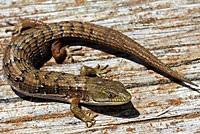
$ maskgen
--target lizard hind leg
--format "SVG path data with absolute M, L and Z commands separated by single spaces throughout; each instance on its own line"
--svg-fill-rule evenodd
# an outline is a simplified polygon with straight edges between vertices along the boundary
M 12 36 L 13 35 L 17 34 L 20 29 L 19 29 L 17 24 L 12 23 L 8 21 L 6 21 L 7 24 L 11 26 L 15 26 L 15 28 L 13 29 L 6 29 L 5 32 L 7 33 L 8 32 L 12 32 Z
M 74 62 L 73 56 L 83 56 L 84 54 L 79 52 L 75 52 L 81 50 L 82 48 L 83 47 L 72 49 L 71 50 L 69 45 L 68 47 L 68 45 L 63 47 L 62 44 L 62 42 L 58 40 L 56 40 L 56 41 L 52 43 L 51 47 L 52 55 L 54 58 L 56 62 L 57 63 L 59 64 L 63 63 L 66 58 L 69 60 L 71 61 L 69 62 Z
M 35 20 L 36 19 L 24 18 L 25 19 L 20 18 L 19 21 L 20 19 L 20 23 L 18 23 L 14 24 L 8 21 L 6 23 L 11 26 L 15 26 L 15 28 L 13 29 L 6 29 L 5 32 L 12 32 L 12 35 L 18 36 L 19 35 L 25 30 L 32 28 L 33 28 L 40 25 L 42 25 L 46 24 L 41 21 Z

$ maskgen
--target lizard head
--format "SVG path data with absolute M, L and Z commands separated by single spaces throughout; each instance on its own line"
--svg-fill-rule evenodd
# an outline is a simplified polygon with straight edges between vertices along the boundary
M 96 78 L 89 78 L 89 79 L 86 84 L 87 92 L 88 92 L 87 99 L 84 98 L 82 99 L 83 101 L 82 103 L 90 104 L 91 105 L 118 105 L 126 103 L 130 101 L 131 100 L 131 96 L 129 92 L 127 91 L 122 83 L 117 81 L 110 80 L 94 77 Z M 83 100 L 85 99 L 85 101 Z

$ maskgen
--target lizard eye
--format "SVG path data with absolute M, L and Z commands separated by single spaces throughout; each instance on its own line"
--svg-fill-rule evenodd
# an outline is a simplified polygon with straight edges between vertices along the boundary
M 110 98 L 114 98 L 116 95 L 112 93 L 109 93 L 108 97 Z

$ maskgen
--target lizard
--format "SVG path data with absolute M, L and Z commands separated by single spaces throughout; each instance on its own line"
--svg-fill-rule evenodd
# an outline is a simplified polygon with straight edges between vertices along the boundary
M 95 116 L 89 115 L 83 112 L 79 107 L 79 103 L 82 103 L 92 105 L 118 105 L 127 103 L 131 101 L 131 94 L 127 91 L 125 87 L 121 82 L 117 81 L 100 78 L 99 75 L 103 73 L 107 73 L 108 71 L 107 67 L 102 67 L 98 66 L 94 68 L 84 66 L 81 68 L 80 75 L 69 74 L 64 72 L 44 71 L 39 69 L 53 56 L 57 63 L 62 63 L 65 59 L 67 57 L 72 59 L 72 56 L 65 45 L 63 46 L 60 40 L 64 38 L 67 39 L 77 39 L 94 43 L 98 45 L 106 46 L 126 53 L 137 57 L 145 63 L 175 79 L 181 81 L 197 86 L 198 85 L 189 80 L 182 75 L 177 73 L 171 69 L 167 67 L 164 63 L 159 60 L 145 48 L 135 41 L 120 32 L 116 30 L 87 22 L 75 21 L 64 21 L 48 24 L 31 19 L 20 19 L 20 23 L 16 24 L 8 23 L 10 25 L 14 25 L 15 29 L 11 30 L 11 29 L 6 30 L 6 32 L 12 32 L 12 39 L 8 46 L 6 47 L 3 59 L 3 67 L 4 75 L 13 89 L 25 95 L 34 97 L 64 101 L 70 103 L 70 108 L 74 115 L 86 123 L 87 128 L 95 125 Z

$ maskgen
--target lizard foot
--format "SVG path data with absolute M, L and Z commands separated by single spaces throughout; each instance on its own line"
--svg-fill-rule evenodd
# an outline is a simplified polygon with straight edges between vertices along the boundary
M 104 74 L 110 71 L 110 68 L 109 70 L 108 65 L 104 66 L 100 66 L 99 64 L 94 68 L 86 66 L 82 66 L 80 71 L 80 75 L 85 76 L 93 76 L 94 77 L 98 76 L 98 77 L 102 74 Z
M 80 119 L 84 122 L 85 122 L 87 127 L 91 127 L 95 125 L 96 121 L 94 118 L 98 115 L 95 115 L 87 114 L 82 111 L 81 110 L 79 106 L 80 100 L 80 98 L 75 97 L 70 99 L 71 103 L 70 108 L 72 112 L 73 114 L 74 112 L 74 115 Z
M 27 18 L 23 18 L 25 19 L 20 18 L 20 23 L 14 24 L 10 22 L 7 21 L 6 23 L 9 25 L 14 26 L 16 27 L 13 29 L 6 29 L 5 33 L 6 32 L 12 32 L 12 36 L 16 35 L 14 36 L 16 36 L 20 35 L 23 31 L 28 29 L 41 25 L 42 25 L 46 24 L 41 21 L 33 19 Z
M 99 63 L 94 69 L 96 70 L 96 74 L 98 77 L 102 74 L 108 73 L 110 70 L 108 67 L 110 66 L 108 65 L 104 66 L 100 66 Z
M 65 48 L 67 57 L 68 60 L 69 58 L 70 62 L 74 62 L 73 56 L 84 56 L 84 54 L 80 52 L 75 52 L 83 49 L 82 48 L 82 47 L 77 48 L 73 49 L 70 49 L 70 46 L 67 45 Z
M 89 112 L 86 116 L 85 114 L 85 117 L 81 120 L 85 122 L 87 127 L 89 128 L 95 125 L 96 121 L 97 120 L 93 119 L 99 115 L 91 115 Z
M 67 58 L 69 60 L 71 61 L 69 62 L 74 62 L 73 56 L 83 56 L 84 54 L 79 52 L 75 52 L 81 50 L 82 48 L 83 47 L 72 49 L 71 50 L 69 45 L 68 47 L 68 45 L 63 47 L 62 44 L 62 42 L 58 40 L 56 40 L 53 44 L 52 42 L 51 48 L 52 54 L 57 63 L 59 64 L 63 63 L 63 61 Z

